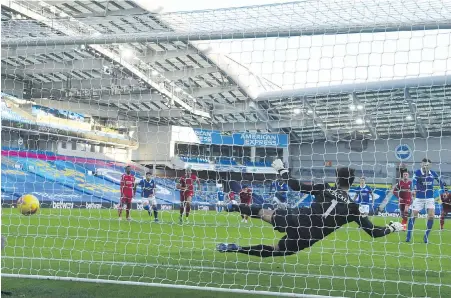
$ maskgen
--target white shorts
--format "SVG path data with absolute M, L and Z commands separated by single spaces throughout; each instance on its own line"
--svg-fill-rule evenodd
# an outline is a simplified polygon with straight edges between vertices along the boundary
M 217 205 L 220 206 L 221 206 L 225 205 L 225 201 L 217 201 Z
M 427 199 L 423 199 L 415 198 L 414 200 L 411 208 L 416 211 L 420 211 L 424 209 L 434 209 L 435 211 L 435 202 L 433 198 Z
M 359 204 L 359 209 L 360 213 L 369 214 L 370 210 L 370 206 L 366 204 L 361 204 L 360 206 Z

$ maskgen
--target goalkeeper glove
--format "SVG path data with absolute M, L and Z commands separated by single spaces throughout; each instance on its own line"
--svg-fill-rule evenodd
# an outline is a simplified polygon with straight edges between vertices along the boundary
M 398 222 L 394 222 L 392 221 L 386 226 L 392 233 L 394 232 L 398 232 L 402 230 L 403 228 L 402 224 Z
M 282 160 L 281 159 L 277 159 L 272 162 L 271 166 L 281 175 L 285 173 L 288 173 L 288 169 L 286 169 L 284 165 Z

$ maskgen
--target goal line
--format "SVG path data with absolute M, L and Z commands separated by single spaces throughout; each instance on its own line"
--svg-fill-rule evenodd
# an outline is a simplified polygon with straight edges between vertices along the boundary
M 35 279 L 48 280 L 67 281 L 84 282 L 95 283 L 116 284 L 123 285 L 144 286 L 164 288 L 174 288 L 184 290 L 195 290 L 208 291 L 221 292 L 245 294 L 259 295 L 283 297 L 291 297 L 314 298 L 327 298 L 333 296 L 327 296 L 303 294 L 263 291 L 253 291 L 238 289 L 211 287 L 192 286 L 184 285 L 165 284 L 155 283 L 151 283 L 128 281 L 115 280 L 97 279 L 53 276 L 35 275 L 12 274 L 8 274 L 2 273 L 1 276 L 3 277 L 18 278 Z

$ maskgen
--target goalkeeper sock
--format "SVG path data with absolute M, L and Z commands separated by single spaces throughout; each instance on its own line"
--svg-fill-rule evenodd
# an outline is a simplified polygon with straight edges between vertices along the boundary
M 153 211 L 155 219 L 158 219 L 158 211 L 155 210 Z
M 252 205 L 240 204 L 238 207 L 242 215 L 247 215 L 254 218 L 260 218 L 259 213 L 261 209 L 262 211 L 262 205 Z
M 407 231 L 406 242 L 410 242 L 411 236 L 415 221 L 415 217 L 410 217 L 412 218 L 409 218 Z

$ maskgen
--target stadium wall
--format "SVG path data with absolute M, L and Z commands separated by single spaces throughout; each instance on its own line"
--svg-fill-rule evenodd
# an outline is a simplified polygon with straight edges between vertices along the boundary
M 132 160 L 142 164 L 166 164 L 171 158 L 171 149 L 173 154 L 173 146 L 171 146 L 171 126 L 159 126 L 146 123 L 140 122 L 138 126 L 138 136 L 139 148 L 132 151 Z
M 8 147 L 17 148 L 21 145 L 19 145 L 19 141 L 20 139 L 24 140 L 25 138 L 25 136 L 16 131 L 12 131 L 2 130 L 1 133 L 1 145 L 4 146 Z
M 56 153 L 62 155 L 73 156 L 77 157 L 90 158 L 104 160 L 110 160 L 124 162 L 129 162 L 131 159 L 131 155 L 129 150 L 110 147 L 102 148 L 107 152 L 95 152 L 83 150 L 78 149 L 78 147 L 85 144 L 77 144 L 77 146 L 77 150 L 66 149 L 62 148 L 59 142 L 58 147 Z
M 19 148 L 33 150 L 40 150 L 52 152 L 62 155 L 72 156 L 86 158 L 92 158 L 102 160 L 110 160 L 122 162 L 127 162 L 131 161 L 131 149 L 126 149 L 118 148 L 110 146 L 97 145 L 84 143 L 75 143 L 75 147 L 73 147 L 72 141 L 66 140 L 59 140 L 55 137 L 50 138 L 48 135 L 29 135 L 15 131 L 1 131 L 1 143 L 2 147 Z M 66 143 L 66 148 L 63 149 L 62 142 Z M 94 151 L 92 151 L 92 146 L 94 146 Z
M 430 158 L 433 162 L 433 168 L 438 172 L 451 173 L 451 137 L 443 137 L 441 138 L 431 137 L 427 139 L 380 140 L 368 142 L 368 147 L 362 152 L 355 152 L 347 148 L 345 142 L 335 143 L 314 143 L 295 145 L 290 145 L 290 166 L 294 169 L 294 173 L 299 176 L 299 169 L 312 168 L 324 168 L 326 162 L 331 162 L 330 168 L 335 168 L 339 166 L 351 166 L 359 170 L 370 170 L 375 172 L 374 177 L 368 177 L 375 182 L 388 182 L 385 180 L 391 180 L 395 172 L 396 166 L 402 162 L 410 169 L 417 168 L 424 157 Z M 411 157 L 403 161 L 399 160 L 395 153 L 396 147 L 401 144 L 407 144 L 411 150 Z M 376 177 L 379 172 L 386 173 L 388 177 L 384 178 Z

